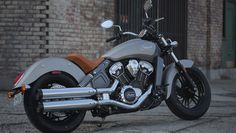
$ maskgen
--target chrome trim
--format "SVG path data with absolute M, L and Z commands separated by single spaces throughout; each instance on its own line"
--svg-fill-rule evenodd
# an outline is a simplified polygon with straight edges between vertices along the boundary
M 52 89 L 41 89 L 42 94 L 42 98 L 45 99 L 68 98 L 86 97 L 92 96 L 96 94 L 106 93 L 110 94 L 115 91 L 119 83 L 118 79 L 117 81 L 116 79 L 113 84 L 110 88 L 102 88 L 96 89 L 89 87 L 84 87 L 68 88 Z
M 121 108 L 130 110 L 137 109 L 145 100 L 151 93 L 153 86 L 154 85 L 150 85 L 148 88 L 148 90 L 140 97 L 136 103 L 131 105 L 127 104 L 117 101 L 109 99 L 109 95 L 108 94 L 108 98 L 106 94 L 102 100 L 98 101 L 92 99 L 88 99 L 70 100 L 60 101 L 44 102 L 42 103 L 43 107 L 43 110 L 47 112 L 66 110 L 70 110 L 87 109 L 92 109 L 98 106 L 107 105 L 111 105 L 116 106 Z
M 122 31 L 122 29 L 120 25 L 112 25 L 115 27 L 119 28 L 119 31 Z
M 145 14 L 146 18 L 149 18 L 148 13 L 146 11 Z
M 162 17 L 154 20 L 156 21 L 154 22 L 158 22 L 165 19 L 164 17 Z
M 173 41 L 169 44 L 173 47 L 177 47 L 178 46 L 178 42 L 177 41 Z
M 109 69 L 109 74 L 115 78 L 120 78 L 118 77 L 124 73 L 124 67 L 122 63 L 120 62 L 116 62 L 116 63 L 112 65 Z
M 115 78 L 113 85 L 109 88 L 101 88 L 97 89 L 97 94 L 106 93 L 110 94 L 115 91 L 115 90 L 117 87 L 119 83 L 120 82 L 116 79 Z
M 72 100 L 60 101 L 44 102 L 43 103 L 43 110 L 47 112 L 51 112 L 61 110 L 71 110 L 84 109 L 88 109 L 93 108 L 97 106 L 97 101 L 90 99 L 83 99 L 79 100 Z
M 161 39 L 164 44 L 164 46 L 168 46 L 168 43 L 167 43 L 165 38 L 163 37 L 161 37 Z
M 43 89 L 41 90 L 42 92 L 43 97 L 41 98 L 46 99 L 50 99 L 61 98 L 65 98 L 82 97 L 86 97 L 90 96 L 95 95 L 97 91 L 95 91 L 97 90 L 89 87 L 81 87 L 79 88 L 68 88 L 52 89 Z
M 171 54 L 171 56 L 176 63 L 180 61 L 178 59 L 175 55 L 174 52 L 169 53 Z
M 134 88 L 134 87 L 130 85 L 127 85 L 123 86 L 120 92 L 121 101 L 123 101 L 125 103 L 131 104 L 135 103 L 142 94 L 142 90 L 138 88 Z M 125 91 L 128 89 L 132 89 L 135 93 L 135 99 L 132 101 L 127 101 L 127 100 L 125 96 Z
M 131 32 L 124 32 L 121 34 L 126 35 L 131 35 L 137 37 L 139 37 L 138 34 Z
M 126 69 L 128 69 L 128 70 L 133 77 L 136 77 L 139 70 L 139 65 L 138 61 L 133 59 L 134 60 L 129 60 L 129 62 L 127 66 L 126 64 Z

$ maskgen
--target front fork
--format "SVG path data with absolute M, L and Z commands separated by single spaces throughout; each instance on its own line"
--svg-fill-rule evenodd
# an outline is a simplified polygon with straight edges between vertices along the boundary
M 191 89 L 192 91 L 195 87 L 196 89 L 196 86 L 193 81 L 189 74 L 188 73 L 185 67 L 183 66 L 175 55 L 173 51 L 171 51 L 170 54 L 172 58 L 175 62 L 175 64 L 177 68 L 177 69 L 179 72 L 184 78 L 187 82 L 188 84 L 192 89 Z

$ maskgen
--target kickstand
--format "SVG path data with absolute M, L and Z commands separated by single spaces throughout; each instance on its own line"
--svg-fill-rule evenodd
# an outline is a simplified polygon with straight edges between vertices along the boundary
M 97 127 L 102 127 L 103 122 L 105 121 L 105 117 L 102 117 L 102 119 L 98 125 L 97 123 Z

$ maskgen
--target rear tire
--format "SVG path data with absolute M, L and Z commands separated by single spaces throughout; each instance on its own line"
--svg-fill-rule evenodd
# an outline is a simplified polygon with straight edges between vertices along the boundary
M 171 95 L 166 101 L 166 103 L 170 110 L 177 116 L 182 119 L 187 120 L 194 120 L 199 118 L 203 116 L 207 111 L 210 105 L 211 97 L 211 92 L 209 84 L 206 78 L 202 72 L 197 68 L 195 67 L 191 67 L 193 68 L 187 68 L 187 71 L 190 76 L 197 87 L 191 92 L 192 91 L 187 91 L 185 90 L 189 90 L 190 86 L 183 82 L 186 81 L 179 73 L 175 75 L 175 77 L 172 84 L 172 90 Z M 186 87 L 188 88 L 184 90 L 183 88 L 187 88 Z
M 31 89 L 26 92 L 24 96 L 24 107 L 27 115 L 32 124 L 38 129 L 43 132 L 47 132 L 54 133 L 54 132 L 61 133 L 70 132 L 74 130 L 80 125 L 83 120 L 86 113 L 86 111 L 84 110 L 77 111 L 57 112 L 49 113 L 51 112 L 37 112 L 37 108 L 38 102 L 35 98 L 36 96 L 37 90 L 40 89 L 49 87 L 49 85 L 56 84 L 66 87 L 73 87 L 77 86 L 77 82 L 72 78 L 68 75 L 64 73 L 59 74 L 55 75 L 50 74 L 46 74 L 41 77 L 35 82 L 32 84 Z M 64 115 L 65 119 L 61 119 L 61 115 L 62 116 Z

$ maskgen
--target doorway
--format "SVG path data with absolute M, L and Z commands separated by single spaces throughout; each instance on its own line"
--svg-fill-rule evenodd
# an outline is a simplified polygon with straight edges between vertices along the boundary
M 222 56 L 223 56 L 222 61 L 223 63 L 223 67 L 228 68 L 235 68 L 236 66 L 236 0 L 225 0 L 224 17 L 224 40 Z
M 163 17 L 166 18 L 162 21 L 158 23 L 158 31 L 166 37 L 178 41 L 179 45 L 175 50 L 176 54 L 180 59 L 185 58 L 186 58 L 187 52 L 187 0 L 152 0 L 153 7 L 152 8 L 149 12 L 150 17 L 153 18 Z M 117 0 L 116 3 L 116 23 L 120 25 L 124 30 L 125 31 L 131 31 L 137 33 L 142 29 L 142 24 L 143 18 L 145 18 L 143 7 L 145 0 Z M 119 41 L 117 41 L 117 44 L 128 40 L 132 38 L 124 38 Z

